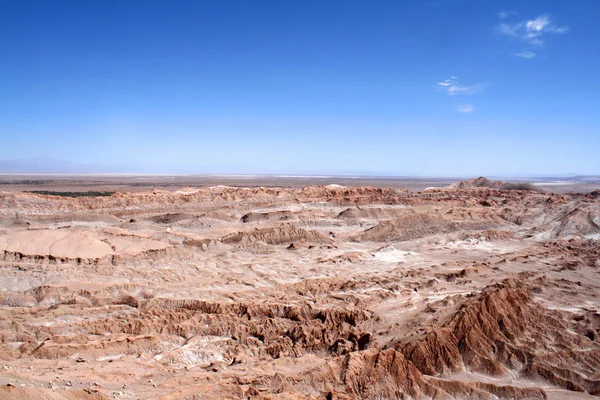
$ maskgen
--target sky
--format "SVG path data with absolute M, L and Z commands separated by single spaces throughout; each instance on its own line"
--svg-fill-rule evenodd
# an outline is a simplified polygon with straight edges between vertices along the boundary
M 156 173 L 323 174 L 433 176 L 510 176 L 580 174 L 600 174 L 600 0 L 508 1 L 450 0 L 427 1 L 279 0 L 152 1 L 123 0 L 0 0 L 0 161 L 37 159 L 51 172 L 53 160 L 70 163 L 75 170 Z

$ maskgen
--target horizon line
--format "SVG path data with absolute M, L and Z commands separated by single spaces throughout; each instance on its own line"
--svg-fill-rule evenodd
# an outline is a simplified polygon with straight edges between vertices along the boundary
M 332 174 L 305 174 L 249 173 L 158 173 L 126 172 L 104 173 L 99 172 L 87 173 L 42 172 L 4 172 L 0 171 L 0 176 L 34 176 L 49 177 L 53 176 L 64 177 L 86 177 L 90 176 L 97 177 L 150 177 L 154 176 L 161 177 L 197 177 L 252 178 L 266 177 L 289 178 L 338 178 L 355 179 L 370 178 L 393 179 L 401 178 L 410 179 L 427 179 L 431 178 L 442 179 L 452 179 L 475 178 L 481 177 L 488 178 L 520 179 L 557 178 L 577 178 L 600 177 L 600 174 L 583 174 L 569 173 L 547 174 L 521 174 L 517 176 L 508 174 L 468 174 L 446 175 L 420 175 L 400 174 L 396 175 L 390 174 L 381 175 L 373 174 L 346 174 L 342 173 Z

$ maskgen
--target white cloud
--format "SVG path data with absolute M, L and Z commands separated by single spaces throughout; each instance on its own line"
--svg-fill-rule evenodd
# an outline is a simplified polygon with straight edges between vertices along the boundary
M 536 57 L 536 53 L 529 51 L 522 51 L 524 52 L 519 52 L 513 53 L 513 55 L 522 58 L 527 59 L 531 59 L 535 57 Z
M 450 95 L 454 95 L 471 94 L 482 91 L 485 87 L 482 84 L 472 85 L 469 86 L 460 84 L 457 76 L 452 76 L 451 78 L 437 83 L 437 87 L 445 92 Z
M 459 113 L 468 114 L 474 112 L 475 108 L 474 106 L 469 104 L 464 104 L 466 105 L 460 105 L 457 109 L 457 110 Z
M 549 15 L 540 15 L 534 19 L 526 20 L 515 23 L 502 23 L 497 27 L 501 33 L 519 38 L 533 44 L 542 44 L 546 35 L 551 34 L 564 34 L 570 29 L 566 26 L 558 26 L 553 23 Z
M 535 34 L 540 32 L 550 25 L 550 20 L 548 16 L 544 15 L 540 16 L 535 19 L 526 21 L 525 23 L 525 27 L 528 33 L 531 34 Z

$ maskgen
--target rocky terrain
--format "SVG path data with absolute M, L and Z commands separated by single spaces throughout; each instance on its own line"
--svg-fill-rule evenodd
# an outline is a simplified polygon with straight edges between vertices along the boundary
M 399 188 L 327 186 L 237 188 L 221 186 L 75 197 L 5 191 L 0 193 L 0 399 L 586 399 L 600 397 L 600 193 L 550 193 L 528 184 L 504 183 L 479 178 L 415 192 Z

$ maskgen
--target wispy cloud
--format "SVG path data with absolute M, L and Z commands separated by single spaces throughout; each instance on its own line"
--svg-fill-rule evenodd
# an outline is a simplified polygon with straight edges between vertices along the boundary
M 536 53 L 529 51 L 521 51 L 523 52 L 519 52 L 513 53 L 513 55 L 520 58 L 529 59 L 536 57 Z
M 437 87 L 445 92 L 450 95 L 463 95 L 476 93 L 484 90 L 486 86 L 481 84 L 471 85 L 466 85 L 460 84 L 457 76 L 452 76 L 451 78 L 437 83 Z
M 462 105 L 458 106 L 457 110 L 459 113 L 468 114 L 474 112 L 475 108 L 474 106 L 469 104 L 464 104 L 466 105 Z
M 498 13 L 498 17 L 501 19 L 506 19 L 514 15 L 516 15 L 516 12 L 512 11 L 502 11 Z
M 467 85 L 460 83 L 458 77 L 452 76 L 448 79 L 444 80 L 437 83 L 437 88 L 442 91 L 451 96 L 462 95 L 469 95 L 477 93 L 482 91 L 486 89 L 488 85 L 481 84 L 477 84 Z M 475 106 L 472 104 L 461 104 L 456 107 L 455 110 L 460 113 L 465 114 L 469 114 L 475 112 Z
M 569 31 L 569 27 L 565 26 L 559 26 L 554 23 L 549 15 L 541 15 L 533 19 L 525 20 L 514 23 L 503 22 L 498 27 L 500 32 L 506 35 L 519 38 L 533 44 L 543 44 L 546 36 L 550 34 L 563 34 Z

